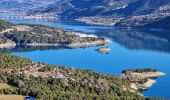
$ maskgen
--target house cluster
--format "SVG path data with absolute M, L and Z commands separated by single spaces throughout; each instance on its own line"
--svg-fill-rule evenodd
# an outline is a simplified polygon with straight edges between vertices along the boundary
M 75 79 L 70 77 L 68 73 L 63 73 L 58 70 L 56 69 L 58 68 L 53 68 L 55 69 L 51 71 L 43 72 L 39 71 L 40 69 L 46 65 L 47 64 L 39 63 L 33 63 L 31 67 L 21 68 L 19 69 L 20 73 L 24 73 L 28 75 L 32 75 L 36 77 L 40 77 L 47 78 L 49 77 L 59 79 L 67 79 L 68 78 L 72 80 L 73 81 L 75 81 Z

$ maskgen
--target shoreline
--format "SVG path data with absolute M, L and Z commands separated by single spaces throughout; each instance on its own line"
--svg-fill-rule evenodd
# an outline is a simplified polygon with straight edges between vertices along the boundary
M 34 46 L 32 47 L 41 46 L 61 46 L 71 48 L 75 48 L 88 47 L 97 45 L 101 45 L 113 42 L 109 40 L 103 40 L 105 41 L 97 40 L 99 41 L 90 42 L 78 43 L 64 44 L 55 44 L 51 43 L 53 44 L 43 43 L 31 43 L 29 44 L 30 43 L 26 44 L 23 45 L 30 46 Z
M 66 68 L 68 67 L 66 66 L 61 66 L 63 67 L 58 66 L 55 66 L 44 63 L 38 62 L 32 62 L 30 59 L 30 64 L 26 64 L 27 66 L 24 65 L 25 67 L 20 66 L 15 69 L 10 65 L 11 67 L 5 69 L 4 67 L 3 72 L 8 73 L 13 73 L 13 70 L 15 70 L 20 74 L 24 74 L 29 76 L 31 75 L 35 77 L 40 78 L 38 77 L 49 79 L 47 78 L 58 79 L 67 79 L 73 82 L 74 81 L 78 82 L 83 80 L 78 80 L 79 79 L 73 76 L 75 72 L 75 70 L 71 69 L 69 70 L 74 72 L 69 72 Z M 123 86 L 122 91 L 128 91 L 129 93 L 132 92 L 138 94 L 143 97 L 145 97 L 145 96 L 141 94 L 138 87 L 143 87 L 139 89 L 146 89 L 152 86 L 157 81 L 150 79 L 144 83 L 136 83 L 127 80 L 128 83 L 126 84 L 122 84 L 119 86 Z M 111 78 L 112 79 L 114 80 L 112 76 L 108 79 L 108 77 L 103 78 L 103 79 L 107 79 L 108 81 L 103 83 L 103 82 L 104 81 L 100 80 L 96 82 L 102 82 L 101 84 L 109 84 Z M 82 70 L 82 75 L 84 75 L 84 70 Z M 157 72 L 152 72 L 157 74 L 154 75 L 158 76 Z M 122 78 L 123 77 L 119 76 L 120 80 L 122 80 Z M 20 62 L 23 63 L 23 60 L 20 60 L 19 60 Z M 161 74 L 158 75 L 164 75 L 163 74 L 162 72 L 158 72 L 161 73 Z M 141 74 L 145 74 L 148 72 L 144 72 Z M 8 56 L 9 61 L 11 60 L 10 56 L 9 58 Z M 81 71 L 81 69 L 76 68 L 76 69 Z M 2 58 L 5 56 L 1 56 Z M 17 60 L 19 59 L 13 58 Z M 106 88 L 108 88 L 107 85 L 106 86 Z M 28 60 L 24 60 L 25 61 L 27 61 Z M 32 97 L 32 95 L 29 96 Z M 3 54 L 6 55 L 8 54 Z M 97 71 L 96 74 L 98 73 Z M 95 82 L 94 85 L 96 84 Z M 16 55 L 15 57 L 17 57 Z M 117 76 L 116 74 L 115 76 Z M 78 75 L 77 77 L 79 77 Z M 83 77 L 81 78 L 83 79 Z M 111 84 L 110 86 L 112 86 Z M 165 76 L 165 73 L 164 74 Z M 103 85 L 102 86 L 103 88 Z M 135 88 L 137 89 L 134 89 Z
M 32 62 L 31 60 L 17 56 L 11 56 L 10 58 L 10 54 L 0 54 L 3 56 L 0 56 L 2 58 L 8 57 L 6 59 L 10 62 L 16 60 L 18 66 L 14 65 L 11 66 L 11 64 L 7 62 L 3 63 L 6 64 L 1 68 L 5 67 L 7 67 L 3 69 L 3 73 L 8 73 L 8 74 L 13 73 L 14 69 L 18 74 L 16 75 L 19 75 L 24 74 L 24 78 L 22 79 L 17 80 L 17 82 L 20 82 L 20 85 L 16 86 L 15 83 L 9 85 L 16 87 L 16 90 L 13 90 L 19 95 L 23 93 L 19 92 L 18 91 L 18 90 L 22 91 L 24 93 L 26 92 L 21 90 L 23 89 L 20 87 L 24 87 L 26 89 L 31 90 L 32 88 L 36 88 L 37 87 L 41 89 L 37 92 L 41 91 L 45 91 L 43 90 L 45 89 L 40 87 L 45 86 L 45 88 L 48 88 L 49 86 L 53 86 L 52 87 L 57 90 L 51 90 L 50 92 L 61 91 L 57 89 L 56 89 L 56 85 L 54 85 L 58 80 L 68 80 L 63 82 L 66 82 L 64 83 L 57 83 L 59 84 L 70 87 L 70 88 L 73 86 L 68 83 L 74 84 L 75 82 L 78 84 L 82 84 L 82 82 L 85 82 L 85 85 L 90 88 L 98 89 L 102 89 L 100 91 L 103 93 L 109 92 L 105 95 L 108 96 L 113 93 L 115 93 L 116 96 L 117 94 L 117 92 L 114 92 L 115 91 L 111 89 L 113 86 L 121 89 L 118 92 L 119 93 L 126 93 L 124 94 L 128 93 L 127 96 L 131 95 L 129 90 L 125 90 L 127 93 L 123 92 L 121 91 L 125 91 L 120 87 L 125 86 L 129 87 L 129 83 L 126 83 L 126 81 L 121 79 L 121 77 L 117 77 L 117 75 L 113 75 L 103 74 L 99 72 L 86 70 L 82 70 L 77 68 L 75 69 L 71 69 L 67 67 L 69 66 L 58 66 L 50 65 L 45 63 L 37 62 Z M 136 92 L 131 96 L 140 96 L 141 98 L 145 98 L 145 97 Z M 89 77 L 86 79 L 91 79 L 86 82 L 84 81 L 84 77 Z M 30 94 L 29 97 L 34 97 L 37 99 L 38 96 L 37 95 L 35 96 Z M 47 82 L 51 81 L 54 82 L 52 81 L 53 79 L 55 83 L 51 83 L 53 84 L 51 85 Z M 40 86 L 37 84 L 35 83 L 40 83 L 42 82 L 44 83 Z M 91 75 L 97 75 L 102 78 L 99 78 Z M 31 89 L 28 87 L 33 84 L 33 86 Z M 78 75 L 76 74 L 74 74 L 78 71 L 80 74 Z M 30 91 L 26 91 L 27 94 L 31 93 Z M 92 79 L 96 81 L 97 82 L 92 81 L 89 81 Z M 8 81 L 3 83 L 8 84 L 7 82 L 11 80 L 7 80 Z M 7 75 L 7 79 L 9 79 L 8 77 L 12 77 Z M 63 91 L 62 91 L 64 93 L 68 91 Z M 75 91 L 75 93 L 80 93 L 76 91 Z M 44 96 L 40 94 L 40 96 L 44 97 Z M 20 64 L 25 64 L 21 66 L 20 65 Z M 80 88 L 85 89 L 87 88 L 84 88 L 80 87 Z M 17 67 L 15 68 L 15 70 L 13 66 Z M 63 90 L 66 88 L 64 86 Z M 110 91 L 114 91 L 112 92 L 110 94 Z M 116 82 L 120 80 L 120 82 Z M 78 76 L 81 75 L 84 75 L 82 76 Z M 3 75 L 5 76 L 7 74 Z M 28 76 L 29 78 L 29 79 L 27 78 Z M 110 95 L 113 96 L 115 95 Z
M 61 47 L 76 48 L 90 47 L 91 46 L 102 45 L 107 44 L 113 42 L 110 40 L 105 40 L 101 41 L 103 40 L 99 40 L 97 41 L 90 42 L 78 43 L 65 44 L 51 43 L 52 44 L 48 43 L 31 43 L 21 44 L 17 44 L 13 42 L 0 44 L 0 49 L 9 49 L 14 48 L 18 45 L 19 46 L 29 46 L 36 47 L 40 46 L 44 47 L 49 46 L 60 47 L 61 45 Z
M 153 86 L 154 83 L 155 85 L 156 81 L 152 79 L 148 79 L 148 81 L 142 84 L 135 83 L 131 83 L 130 88 L 132 89 L 132 93 L 133 92 L 141 90 L 144 90 L 148 89 Z
M 77 21 L 87 24 L 93 25 L 106 26 L 113 26 L 117 23 L 107 23 L 95 22 L 91 20 L 87 19 L 74 19 Z
M 3 34 L 3 35 L 6 40 L 6 41 L 3 40 L 2 44 L 0 41 L 0 49 L 6 49 L 15 48 L 17 46 L 34 46 L 32 47 L 41 46 L 56 46 L 54 47 L 60 46 L 70 48 L 77 48 L 93 46 L 98 45 L 103 45 L 109 43 L 113 42 L 112 41 L 104 38 L 101 38 L 94 34 L 87 34 L 81 33 L 70 31 L 63 32 L 65 31 L 62 29 L 55 28 L 53 29 L 46 27 L 42 27 L 42 28 L 48 32 L 44 33 L 44 37 L 46 35 L 48 37 L 46 41 L 45 42 L 43 41 L 25 42 L 21 42 L 19 39 L 19 42 L 11 39 L 4 36 L 5 31 L 6 32 L 14 31 L 15 28 L 18 31 L 16 32 L 22 31 L 20 32 L 24 31 L 28 32 L 32 30 L 32 31 L 37 29 L 39 29 L 35 27 L 41 27 L 39 26 L 38 25 L 33 27 L 34 26 L 24 25 L 18 25 L 14 26 L 14 25 L 10 28 L 4 29 L 4 30 L 0 32 L 0 34 Z M 49 43 L 48 38 L 63 38 L 63 36 L 67 39 L 64 39 L 65 43 L 64 41 L 59 39 L 58 41 L 54 40 L 55 41 L 51 40 Z M 35 33 L 29 33 L 31 34 L 27 36 L 37 36 L 41 34 L 35 31 Z M 57 34 L 61 37 L 51 37 L 55 35 L 55 34 L 56 33 L 51 33 L 51 36 L 49 33 L 52 31 L 58 32 L 56 34 Z M 36 38 L 41 38 L 40 36 Z M 24 41 L 25 39 L 21 40 Z M 31 40 L 32 39 L 28 40 L 31 41 Z M 76 39 L 78 40 L 73 40 Z

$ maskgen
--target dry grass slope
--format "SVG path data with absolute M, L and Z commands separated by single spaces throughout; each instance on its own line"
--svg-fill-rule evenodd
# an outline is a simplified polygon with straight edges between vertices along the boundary
M 25 100 L 25 97 L 20 95 L 0 95 L 0 100 Z

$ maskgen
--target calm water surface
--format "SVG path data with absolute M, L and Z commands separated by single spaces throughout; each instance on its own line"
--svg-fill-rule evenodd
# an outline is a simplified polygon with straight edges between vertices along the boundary
M 54 48 L 53 49 L 47 48 L 24 48 L 16 49 L 11 51 L 12 54 L 20 56 L 29 58 L 36 62 L 45 62 L 51 64 L 57 65 L 61 65 L 78 68 L 83 69 L 91 69 L 100 72 L 108 74 L 120 74 L 123 69 L 136 68 L 154 68 L 166 73 L 166 76 L 161 77 L 156 79 L 157 83 L 152 86 L 149 90 L 142 92 L 145 96 L 150 97 L 157 97 L 170 98 L 170 86 L 169 88 L 170 80 L 170 45 L 169 40 L 170 32 L 163 30 L 156 30 L 152 29 L 148 30 L 138 30 L 122 28 L 117 27 L 99 26 L 85 25 L 81 23 L 70 22 L 66 23 L 53 21 L 29 20 L 9 20 L 12 22 L 17 23 L 40 24 L 47 25 L 60 28 L 68 29 L 79 32 L 84 32 L 88 34 L 95 34 L 100 36 L 104 36 L 114 41 L 113 43 L 106 45 L 112 49 L 110 53 L 106 54 L 102 54 L 96 51 L 97 47 L 82 48 L 74 49 L 63 49 L 59 50 Z

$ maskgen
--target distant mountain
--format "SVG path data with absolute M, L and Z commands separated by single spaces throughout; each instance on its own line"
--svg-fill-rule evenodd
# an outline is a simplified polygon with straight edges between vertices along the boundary
M 126 18 L 125 18 L 121 20 L 117 23 L 114 25 L 118 26 L 131 27 L 137 27 L 135 28 L 140 27 L 144 27 L 155 28 L 159 28 L 170 29 L 170 13 L 158 13 L 156 14 L 143 15 L 139 16 L 134 16 Z
M 22 11 L 29 15 L 30 15 L 46 13 L 52 13 L 60 16 L 60 18 L 66 18 L 73 19 L 85 17 L 90 17 L 92 16 L 96 20 L 95 16 L 101 16 L 105 19 L 110 18 L 118 18 L 116 25 L 130 27 L 143 27 L 164 28 L 170 28 L 168 22 L 169 22 L 170 10 L 170 0 L 0 0 L 0 10 L 3 9 L 18 9 L 20 14 L 20 10 L 24 10 Z M 164 23 L 167 22 L 165 27 Z
M 36 9 L 32 11 L 29 12 L 32 13 L 47 13 L 51 12 L 60 14 L 60 16 L 65 17 L 71 17 L 73 18 L 85 16 L 127 16 L 143 15 L 157 13 L 165 13 L 170 12 L 170 0 L 58 0 L 57 2 L 47 7 L 43 8 Z
M 3 9 L 7 9 L 11 8 L 9 9 L 17 8 L 21 8 L 25 6 L 26 7 L 31 6 L 31 4 L 26 2 L 21 2 L 13 0 L 0 0 L 0 8 Z
M 49 5 L 57 1 L 55 0 L 0 0 L 0 9 L 22 9 L 20 8 L 24 9 L 39 8 L 40 7 Z

